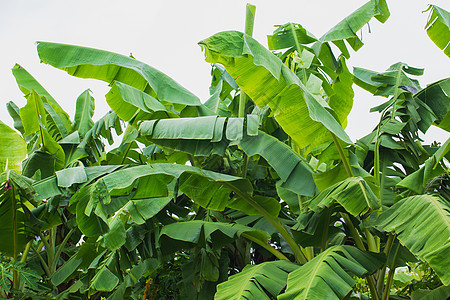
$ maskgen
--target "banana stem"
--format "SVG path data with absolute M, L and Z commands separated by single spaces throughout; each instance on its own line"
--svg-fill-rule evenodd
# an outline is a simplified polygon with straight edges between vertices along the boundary
M 278 218 L 271 215 L 262 207 L 249 195 L 245 193 L 234 187 L 226 182 L 222 182 L 220 183 L 234 192 L 248 203 L 253 207 L 264 217 L 270 222 L 286 241 L 294 252 L 294 255 L 297 261 L 304 264 L 308 261 L 305 255 L 300 248 L 280 222 Z
M 274 248 L 272 247 L 267 243 L 265 243 L 259 240 L 252 236 L 245 233 L 242 233 L 241 236 L 259 245 L 270 252 L 271 253 L 276 257 L 282 260 L 286 260 L 289 261 L 289 259 L 283 254 Z

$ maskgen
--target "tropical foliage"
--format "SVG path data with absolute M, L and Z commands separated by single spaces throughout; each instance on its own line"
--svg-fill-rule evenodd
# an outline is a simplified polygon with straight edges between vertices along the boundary
M 28 299 L 369 299 L 409 298 L 416 299 L 443 299 L 450 294 L 450 197 L 449 158 L 450 143 L 423 145 L 420 136 L 433 125 L 450 132 L 450 77 L 421 88 L 417 79 L 424 71 L 398 62 L 383 72 L 357 68 L 351 72 L 346 64 L 351 52 L 364 46 L 357 32 L 373 18 L 385 23 L 390 13 L 384 0 L 370 0 L 318 39 L 298 23 L 281 24 L 268 39 L 268 50 L 252 37 L 255 7 L 248 4 L 245 33 L 234 31 L 221 32 L 199 42 L 207 61 L 212 64 L 210 98 L 204 102 L 163 73 L 131 57 L 95 49 L 38 41 L 39 60 L 76 77 L 103 80 L 111 87 L 105 98 L 111 110 L 98 120 L 93 120 L 95 101 L 88 89 L 79 95 L 73 120 L 42 85 L 20 65 L 13 66 L 13 74 L 28 103 L 20 108 L 12 102 L 6 104 L 16 131 L 0 121 L 0 296 Z M 375 130 L 355 142 L 344 131 L 354 100 L 353 83 L 385 101 L 371 110 L 381 115 Z M 426 30 L 432 41 L 448 55 L 450 13 L 432 4 Z

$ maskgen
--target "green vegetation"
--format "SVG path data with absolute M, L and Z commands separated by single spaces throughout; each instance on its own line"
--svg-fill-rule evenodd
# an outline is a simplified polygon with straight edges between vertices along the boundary
M 317 39 L 300 24 L 288 23 L 278 27 L 268 38 L 268 50 L 251 37 L 256 8 L 248 4 L 245 33 L 234 31 L 221 32 L 199 42 L 208 63 L 212 64 L 210 98 L 204 103 L 165 74 L 131 57 L 85 47 L 39 42 L 37 48 L 40 60 L 73 76 L 103 80 L 111 87 L 105 98 L 111 109 L 103 118 L 93 121 L 94 99 L 88 89 L 76 99 L 76 112 L 73 120 L 49 93 L 22 66 L 16 65 L 12 72 L 28 103 L 21 109 L 11 101 L 6 106 L 14 122 L 15 130 L 0 122 L 0 297 L 21 299 L 370 299 L 443 299 L 450 294 L 450 214 L 449 139 L 443 144 L 424 145 L 418 137 L 433 125 L 450 132 L 450 77 L 421 88 L 416 79 L 424 70 L 396 62 L 386 72 L 355 68 L 352 73 L 347 66 L 351 48 L 356 52 L 363 44 L 356 33 L 373 18 L 385 23 L 390 14 L 385 0 L 371 0 Z M 380 114 L 380 120 L 374 131 L 353 143 L 345 131 L 347 117 L 353 105 L 353 83 L 385 101 L 371 110 Z M 431 5 L 426 32 L 448 57 L 450 13 Z

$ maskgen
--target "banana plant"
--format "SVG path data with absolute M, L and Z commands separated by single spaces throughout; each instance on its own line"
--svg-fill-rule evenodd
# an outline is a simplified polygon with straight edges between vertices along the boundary
M 448 292 L 450 280 L 447 270 L 449 262 L 450 218 L 449 139 L 443 144 L 423 145 L 419 137 L 433 125 L 449 131 L 449 79 L 443 79 L 423 88 L 413 76 L 420 76 L 424 71 L 399 62 L 383 72 L 347 67 L 352 53 L 364 45 L 357 32 L 373 18 L 384 23 L 390 15 L 385 0 L 370 0 L 318 39 L 303 26 L 292 22 L 277 27 L 268 38 L 268 50 L 251 36 L 256 7 L 247 4 L 245 33 L 229 31 L 219 33 L 199 42 L 208 63 L 212 63 L 210 97 L 204 102 L 160 71 L 131 57 L 96 49 L 41 41 L 37 47 L 40 60 L 73 76 L 105 81 L 111 87 L 104 98 L 112 110 L 97 121 L 92 120 L 95 102 L 89 90 L 82 92 L 76 101 L 76 110 L 73 121 L 54 98 L 22 66 L 16 65 L 12 72 L 28 103 L 21 109 L 11 101 L 7 106 L 17 132 L 1 123 L 0 159 L 2 191 L 0 201 L 2 236 L 9 241 L 0 251 L 8 260 L 1 259 L 0 292 L 6 297 L 30 295 L 50 298 L 165 299 L 387 299 L 394 294 L 406 297 L 438 297 Z M 346 133 L 347 117 L 353 105 L 353 83 L 386 101 L 370 110 L 380 113 L 380 121 L 371 133 L 354 143 Z M 432 5 L 427 31 L 438 47 L 445 42 L 447 12 Z

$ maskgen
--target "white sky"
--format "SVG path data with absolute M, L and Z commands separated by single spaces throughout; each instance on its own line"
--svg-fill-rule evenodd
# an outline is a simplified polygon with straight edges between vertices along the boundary
M 95 120 L 104 115 L 108 109 L 104 96 L 108 90 L 107 83 L 99 81 L 72 77 L 64 72 L 39 62 L 35 41 L 47 41 L 87 46 L 133 56 L 167 74 L 205 101 L 209 97 L 210 67 L 205 61 L 197 42 L 218 32 L 226 30 L 244 30 L 245 6 L 248 1 L 238 0 L 221 1 L 201 0 L 196 1 L 104 0 L 52 1 L 48 0 L 32 1 L 19 0 L 15 1 L 0 0 L 0 35 L 2 39 L 0 66 L 0 120 L 12 126 L 12 121 L 6 110 L 6 103 L 12 99 L 20 108 L 27 102 L 17 86 L 11 70 L 16 62 L 29 71 L 60 104 L 73 117 L 76 98 L 86 89 L 90 88 L 96 101 Z M 450 76 L 450 60 L 428 37 L 424 29 L 429 13 L 422 13 L 430 2 L 422 0 L 387 0 L 392 15 L 384 25 L 374 19 L 370 23 L 371 34 L 365 26 L 363 30 L 364 47 L 350 57 L 349 64 L 381 72 L 399 60 L 412 66 L 425 68 L 425 75 L 419 78 L 422 86 Z M 330 0 L 285 0 L 273 1 L 253 0 L 252 4 L 256 5 L 254 36 L 262 45 L 267 45 L 266 35 L 273 33 L 273 25 L 294 22 L 301 24 L 318 38 L 345 17 L 367 1 L 363 0 L 334 1 Z M 347 131 L 353 141 L 369 133 L 378 122 L 379 114 L 369 113 L 369 108 L 381 103 L 385 99 L 373 96 L 355 86 L 356 93 Z M 444 141 L 449 137 L 446 132 L 433 126 L 429 131 L 427 142 L 434 140 Z M 433 0 L 432 3 L 450 11 L 449 0 Z

